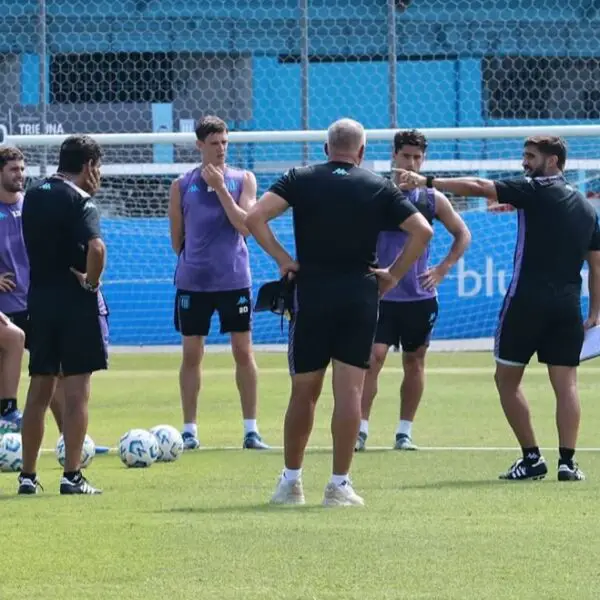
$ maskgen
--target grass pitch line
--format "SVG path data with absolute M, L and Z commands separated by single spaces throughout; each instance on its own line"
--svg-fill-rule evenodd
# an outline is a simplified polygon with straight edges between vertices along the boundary
M 519 448 L 515 446 L 507 447 L 488 447 L 466 446 L 441 446 L 435 447 L 419 446 L 419 452 L 425 451 L 440 452 L 520 452 Z M 243 451 L 240 445 L 234 446 L 203 446 L 196 450 L 190 451 L 185 451 L 186 454 L 207 451 Z M 379 452 L 386 451 L 399 454 L 411 454 L 410 452 L 394 450 L 391 446 L 369 446 L 365 452 L 375 451 Z M 332 450 L 332 446 L 309 446 L 306 452 L 317 451 L 328 451 Z M 583 448 L 577 448 L 577 452 L 600 452 L 600 447 L 585 447 Z M 51 448 L 41 449 L 42 454 L 47 454 L 54 453 L 55 449 Z M 283 452 L 283 446 L 271 446 L 271 451 Z M 111 447 L 108 454 L 114 454 L 118 453 L 118 448 Z M 255 451 L 256 454 L 270 453 L 268 449 L 260 451 Z M 543 451 L 551 451 L 556 450 L 556 448 L 539 448 Z
M 178 373 L 177 369 L 163 369 L 141 370 L 133 369 L 125 370 L 116 369 L 94 373 L 94 379 L 125 379 L 139 377 L 149 378 L 170 377 L 177 377 Z M 434 367 L 426 368 L 426 375 L 487 375 L 492 376 L 494 369 L 492 365 L 488 367 Z M 234 367 L 226 367 L 222 368 L 209 368 L 203 369 L 203 376 L 231 376 Z M 288 375 L 288 369 L 281 367 L 258 368 L 259 375 Z M 540 367 L 531 367 L 526 370 L 526 375 L 547 375 L 547 369 Z M 579 373 L 600 373 L 600 367 L 588 367 L 579 369 Z M 402 367 L 384 367 L 383 373 L 403 373 Z

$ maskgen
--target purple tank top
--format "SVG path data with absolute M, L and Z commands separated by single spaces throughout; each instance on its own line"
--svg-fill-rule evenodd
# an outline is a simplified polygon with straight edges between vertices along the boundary
M 413 265 L 398 285 L 381 298 L 385 301 L 404 302 L 417 301 L 437 297 L 437 290 L 426 290 L 421 287 L 419 277 L 428 269 L 429 245 L 425 251 Z M 402 231 L 382 231 L 378 237 L 377 250 L 378 262 L 381 267 L 388 267 L 394 261 L 406 242 L 407 234 Z M 425 190 L 412 190 L 405 195 L 412 202 L 427 219 L 431 224 L 435 216 L 435 194 L 433 189 Z
M 251 287 L 251 280 L 248 249 L 245 239 L 233 226 L 227 216 L 215 191 L 209 188 L 201 176 L 200 169 L 196 168 L 183 176 L 179 185 L 184 228 L 184 239 L 183 248 L 179 255 L 175 276 L 175 284 L 178 289 L 189 291 L 206 292 L 227 291 Z M 242 191 L 244 171 L 227 167 L 225 171 L 225 184 L 234 201 L 238 203 Z
M 13 280 L 16 284 L 16 288 L 10 292 L 0 292 L 0 311 L 8 314 L 27 310 L 27 295 L 29 283 L 29 263 L 22 231 L 22 216 L 23 196 L 21 196 L 15 204 L 5 204 L 0 202 L 0 275 L 9 272 L 13 274 Z

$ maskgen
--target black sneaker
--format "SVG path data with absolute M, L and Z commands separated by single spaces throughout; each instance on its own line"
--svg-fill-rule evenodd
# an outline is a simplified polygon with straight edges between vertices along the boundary
M 578 465 L 574 461 L 566 462 L 559 462 L 558 467 L 558 481 L 581 481 L 585 480 L 585 476 L 583 472 L 579 469 Z
M 533 464 L 525 462 L 523 458 L 518 459 L 510 468 L 507 472 L 500 475 L 498 479 L 509 480 L 539 480 L 544 479 L 548 471 L 545 459 L 540 456 L 538 460 Z
M 95 488 L 89 484 L 85 477 L 79 473 L 79 474 L 72 479 L 62 476 L 60 483 L 60 495 L 93 495 L 102 494 L 102 490 Z
M 43 491 L 43 489 L 36 476 L 34 480 L 28 477 L 24 477 L 20 475 L 18 478 L 19 486 L 17 494 L 22 495 L 28 495 L 37 494 L 39 489 Z

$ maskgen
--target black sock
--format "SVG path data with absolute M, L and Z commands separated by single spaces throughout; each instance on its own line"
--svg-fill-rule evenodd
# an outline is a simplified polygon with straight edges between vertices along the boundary
M 563 463 L 571 464 L 572 463 L 575 451 L 574 449 L 564 447 L 560 447 L 559 450 L 560 458 L 560 462 Z
M 527 448 L 523 447 L 522 449 L 524 461 L 529 464 L 533 464 L 537 462 L 541 456 L 540 452 L 539 447 L 529 447 Z
M 79 471 L 66 472 L 66 470 L 63 474 L 63 476 L 71 481 L 73 481 L 77 479 L 80 473 Z
M 31 481 L 35 481 L 36 479 L 36 473 L 29 473 L 21 472 L 20 476 L 24 479 L 30 479 Z
M 0 416 L 5 416 L 10 413 L 17 409 L 17 402 L 16 398 L 8 398 L 0 400 Z

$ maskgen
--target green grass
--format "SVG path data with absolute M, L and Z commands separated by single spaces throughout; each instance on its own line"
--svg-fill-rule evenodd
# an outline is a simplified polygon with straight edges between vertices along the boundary
M 415 442 L 426 447 L 516 448 L 483 451 L 449 450 L 398 453 L 390 450 L 398 413 L 399 355 L 392 355 L 384 372 L 370 427 L 370 451 L 356 456 L 352 471 L 353 483 L 368 505 L 363 509 L 325 509 L 319 506 L 331 463 L 329 421 L 332 398 L 329 385 L 325 388 L 305 465 L 306 507 L 271 507 L 267 504 L 282 465 L 281 449 L 261 453 L 213 448 L 241 447 L 241 419 L 230 356 L 208 354 L 199 417 L 201 442 L 212 449 L 187 453 L 175 464 L 156 464 L 145 470 L 127 470 L 114 455 L 96 457 L 86 475 L 106 492 L 100 497 L 59 497 L 58 486 L 61 471 L 53 455 L 44 453 L 38 469 L 45 492 L 36 497 L 16 497 L 16 475 L 0 474 L 4 521 L 4 567 L 0 582 L 0 598 L 24 597 L 49 600 L 82 597 L 93 599 L 162 599 L 179 596 L 220 600 L 251 598 L 264 600 L 395 599 L 530 599 L 597 598 L 600 579 L 598 523 L 600 456 L 596 451 L 577 455 L 589 481 L 562 485 L 556 481 L 556 440 L 553 397 L 542 367 L 535 364 L 525 380 L 539 438 L 550 466 L 549 478 L 541 482 L 509 483 L 496 480 L 519 454 L 502 414 L 492 382 L 492 362 L 490 354 L 431 354 L 427 389 L 414 431 Z M 110 371 L 94 377 L 89 432 L 96 442 L 114 447 L 125 430 L 167 422 L 180 427 L 176 355 L 114 355 Z M 260 354 L 260 429 L 267 442 L 280 446 L 289 386 L 284 354 Z M 579 371 L 583 411 L 581 447 L 597 447 L 600 416 L 596 382 L 598 371 L 591 362 Z M 53 448 L 58 435 L 50 417 L 43 447 Z

